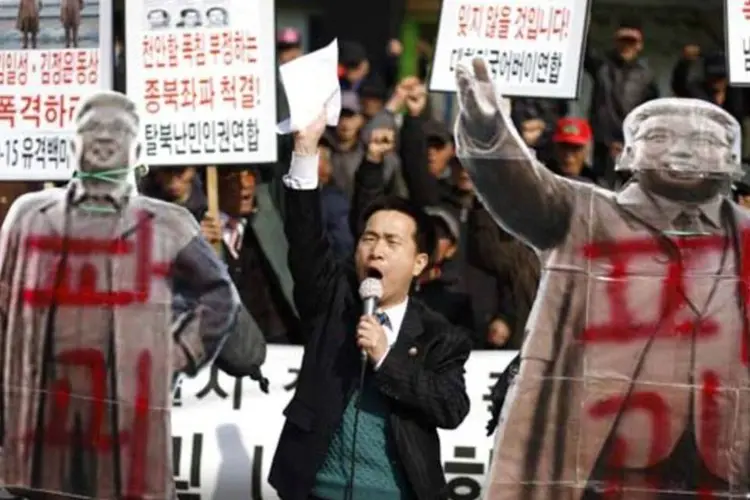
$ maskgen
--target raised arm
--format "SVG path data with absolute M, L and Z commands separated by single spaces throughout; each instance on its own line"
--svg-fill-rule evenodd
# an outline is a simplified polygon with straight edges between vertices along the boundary
M 470 174 L 480 199 L 491 214 L 503 227 L 539 250 L 546 250 L 559 244 L 565 237 L 568 231 L 579 186 L 553 174 L 535 159 L 523 142 L 507 114 L 500 110 L 501 97 L 495 91 L 489 77 L 485 63 L 480 58 L 473 61 L 474 76 L 467 67 L 459 66 L 456 71 L 459 100 L 461 109 L 456 126 L 457 155 Z
M 294 283 L 294 297 L 296 306 L 303 323 L 326 310 L 332 298 L 337 282 L 336 278 L 340 269 L 334 256 L 324 228 L 318 177 L 318 143 L 325 129 L 325 115 L 321 113 L 320 117 L 312 124 L 295 135 L 294 150 L 288 174 L 283 177 L 285 188 L 285 215 L 284 226 L 289 245 L 288 257 L 289 267 Z

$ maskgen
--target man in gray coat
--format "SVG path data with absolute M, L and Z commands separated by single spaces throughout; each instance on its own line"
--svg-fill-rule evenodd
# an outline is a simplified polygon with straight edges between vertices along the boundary
M 748 308 L 750 216 L 725 196 L 732 181 L 740 172 L 740 128 L 735 119 L 715 105 L 691 99 L 658 99 L 635 108 L 622 126 L 626 143 L 617 168 L 634 172 L 633 182 L 618 193 L 553 175 L 533 158 L 501 107 L 484 63 L 477 59 L 472 70 L 464 67 L 456 70 L 461 110 L 455 130 L 459 157 L 470 173 L 480 197 L 499 224 L 535 248 L 544 264 L 541 284 L 527 327 L 520 368 L 501 412 L 486 498 L 493 500 L 663 499 L 684 498 L 746 498 L 750 473 L 750 389 Z

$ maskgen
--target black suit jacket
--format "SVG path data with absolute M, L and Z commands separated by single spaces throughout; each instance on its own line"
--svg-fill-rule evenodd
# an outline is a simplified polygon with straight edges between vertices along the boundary
M 289 244 L 289 264 L 295 284 L 295 299 L 307 341 L 295 395 L 284 411 L 286 419 L 273 462 L 269 480 L 283 500 L 306 500 L 314 484 L 316 474 L 326 456 L 331 438 L 339 425 L 348 399 L 357 386 L 361 357 L 355 342 L 355 330 L 362 308 L 357 292 L 358 286 L 352 266 L 335 261 L 323 229 L 319 190 L 287 190 L 285 194 L 287 209 L 285 226 Z M 412 489 L 419 500 L 435 500 L 447 497 L 437 428 L 456 429 L 468 413 L 470 405 L 464 382 L 464 367 L 472 345 L 465 334 L 415 299 L 410 300 L 397 340 L 378 370 L 367 375 L 374 377 L 375 385 L 388 399 L 391 405 L 389 424 L 399 459 Z

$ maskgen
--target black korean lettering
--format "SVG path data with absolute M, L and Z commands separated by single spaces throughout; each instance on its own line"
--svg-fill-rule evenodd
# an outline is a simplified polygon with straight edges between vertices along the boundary
M 172 395 L 172 407 L 182 407 L 182 386 L 181 381 L 178 381 Z
M 254 446 L 251 478 L 251 500 L 263 500 L 262 490 L 263 490 L 263 470 L 262 466 L 263 464 L 263 446 Z
M 31 137 L 27 137 L 23 139 L 21 146 L 21 152 L 22 164 L 24 169 L 32 169 L 32 162 L 34 158 L 34 141 Z
M 202 148 L 202 144 L 200 130 L 200 123 L 191 122 L 186 125 L 186 134 L 190 153 L 195 154 L 200 154 L 204 152 Z
M 451 72 L 455 71 L 459 61 L 461 60 L 461 49 L 453 48 L 455 49 L 452 49 L 449 61 L 449 69 Z
M 562 63 L 562 52 L 555 52 L 550 56 L 549 79 L 549 83 L 553 84 L 557 84 L 559 79 Z
M 231 151 L 230 144 L 230 129 L 228 121 L 222 121 L 217 123 L 218 133 L 217 131 L 218 141 L 218 146 L 219 152 L 223 153 L 227 153 Z
M 511 69 L 511 76 L 518 80 L 519 82 L 522 80 L 523 72 L 523 64 L 524 60 L 525 52 L 514 52 L 512 56 Z
M 172 129 L 173 133 L 173 154 L 181 156 L 186 154 L 186 142 L 187 136 L 185 123 L 181 123 L 180 125 L 174 124 Z
M 35 137 L 34 158 L 35 162 L 39 168 L 46 169 L 47 163 L 47 157 L 46 146 L 47 142 L 45 137 Z
M 750 71 L 750 37 L 749 37 L 742 40 L 743 52 L 744 65 L 745 71 Z
M 536 52 L 528 52 L 524 58 L 523 69 L 523 79 L 529 82 L 534 82 L 536 72 L 538 53 Z
M 200 484 L 202 451 L 203 437 L 202 433 L 193 433 L 189 454 L 185 449 L 183 437 L 177 436 L 172 436 L 173 468 L 173 474 L 175 478 L 175 486 L 178 500 L 201 500 L 201 496 L 199 492 Z M 188 456 L 189 464 L 182 460 Z M 187 473 L 187 479 L 183 479 L 183 472 Z
M 156 124 L 150 123 L 145 124 L 144 139 L 144 152 L 146 157 L 152 157 L 158 155 L 159 141 L 159 128 Z
M 174 151 L 175 141 L 174 139 L 176 131 L 176 126 L 172 124 L 163 124 L 159 126 L 158 134 L 159 148 L 164 151 L 168 154 L 173 154 Z
M 295 375 L 295 377 L 293 381 L 283 386 L 284 390 L 288 392 L 296 389 L 300 370 L 297 368 L 289 368 L 288 373 Z
M 462 58 L 466 60 L 472 60 L 475 52 L 473 48 L 464 48 L 463 51 Z
M 491 76 L 493 80 L 497 78 L 498 74 L 498 66 L 500 54 L 498 50 L 493 49 L 487 51 L 487 63 L 489 67 Z
M 512 57 L 512 53 L 508 51 L 503 51 L 500 56 L 498 66 L 498 78 L 502 79 L 504 78 L 507 82 L 510 78 L 510 68 Z
M 550 58 L 548 53 L 544 52 L 538 54 L 537 63 L 537 70 L 536 83 L 547 83 L 547 80 L 549 72 Z
M 215 122 L 211 121 L 209 122 L 202 122 L 201 127 L 201 138 L 204 145 L 204 149 L 206 153 L 216 153 L 216 126 Z
M 256 152 L 258 149 L 258 138 L 259 132 L 257 119 L 251 118 L 246 121 L 245 125 L 247 145 L 247 152 Z
M 55 169 L 59 168 L 61 162 L 60 149 L 65 149 L 64 146 L 61 148 L 61 144 L 65 144 L 64 140 L 57 137 L 47 137 L 46 140 L 46 163 Z
M 245 122 L 237 120 L 232 120 L 231 125 L 232 151 L 235 152 L 246 152 L 245 137 Z
M 493 391 L 497 380 L 504 374 L 501 372 L 490 372 L 489 376 L 490 380 L 489 391 L 488 393 L 482 396 L 482 400 L 488 403 L 488 411 L 491 411 L 493 396 Z
M 222 400 L 228 398 L 228 393 L 219 385 L 219 370 L 217 366 L 212 364 L 210 368 L 210 374 L 208 383 L 200 391 L 196 393 L 196 398 L 200 400 L 204 398 L 212 392 L 219 396 Z
M 485 468 L 485 464 L 476 461 L 476 448 L 472 447 L 456 446 L 453 454 L 455 461 L 446 461 L 444 465 L 444 471 L 446 475 L 457 475 L 448 482 L 447 488 L 450 500 L 476 500 L 480 498 L 481 490 L 481 485 L 479 481 L 484 478 Z

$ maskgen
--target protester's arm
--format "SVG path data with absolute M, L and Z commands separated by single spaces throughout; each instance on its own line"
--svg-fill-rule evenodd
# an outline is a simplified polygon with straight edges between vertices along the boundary
M 325 114 L 321 115 L 316 121 L 295 135 L 295 145 L 289 170 L 284 177 L 286 210 L 284 226 L 289 245 L 288 259 L 290 272 L 294 281 L 294 299 L 302 322 L 315 317 L 327 309 L 332 300 L 337 276 L 340 271 L 328 240 L 323 223 L 318 175 L 318 143 L 325 129 Z
M 604 58 L 596 49 L 592 49 L 590 45 L 588 45 L 585 50 L 583 65 L 585 71 L 594 79 L 599 70 L 605 62 Z
M 418 412 L 423 422 L 429 425 L 445 429 L 454 429 L 458 427 L 469 412 L 470 403 L 466 390 L 464 375 L 464 366 L 471 351 L 471 341 L 466 334 L 444 323 L 443 327 L 452 329 L 442 335 L 431 347 L 430 358 L 435 361 L 428 367 L 414 361 L 405 350 L 391 349 L 375 372 L 374 380 L 381 393 L 392 399 L 398 404 Z
M 172 208 L 179 213 L 169 223 L 178 235 L 190 232 L 195 234 L 176 256 L 171 269 L 172 279 L 181 283 L 190 291 L 190 296 L 195 298 L 195 307 L 179 317 L 173 325 L 172 333 L 175 343 L 175 370 L 194 375 L 204 365 L 211 362 L 222 347 L 237 321 L 237 315 L 241 307 L 240 299 L 223 263 L 210 245 L 199 233 L 198 225 L 187 211 L 179 207 Z
M 367 148 L 367 152 L 355 175 L 354 188 L 350 213 L 350 224 L 351 232 L 356 238 L 359 234 L 361 219 L 368 206 L 377 199 L 385 194 L 386 185 L 383 174 L 385 157 L 394 147 L 394 134 L 391 129 L 375 129 L 370 136 Z
M 543 165 L 538 162 L 526 146 L 508 117 L 500 109 L 501 96 L 497 95 L 489 77 L 484 60 L 474 60 L 476 78 L 463 66 L 457 68 L 457 75 L 461 110 L 456 127 L 457 154 L 462 164 L 470 173 L 478 196 L 493 217 L 509 231 L 539 250 L 549 249 L 561 243 L 568 234 L 577 197 L 588 187 L 554 175 Z

